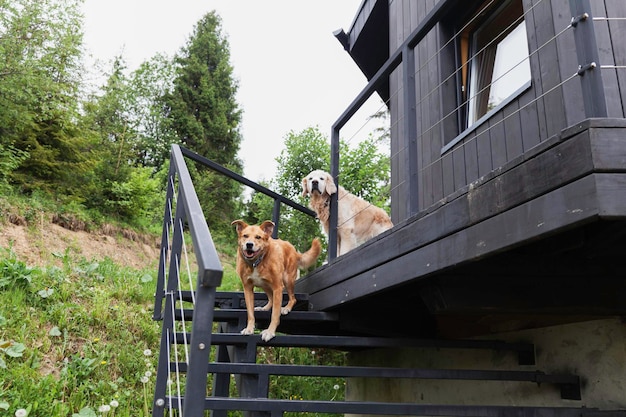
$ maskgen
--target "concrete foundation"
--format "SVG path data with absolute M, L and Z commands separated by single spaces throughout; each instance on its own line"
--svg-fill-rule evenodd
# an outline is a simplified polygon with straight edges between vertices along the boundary
M 539 370 L 549 373 L 567 373 L 579 375 L 582 383 L 582 401 L 562 400 L 559 387 L 549 384 L 538 385 L 531 382 L 423 380 L 410 379 L 354 378 L 347 381 L 346 400 L 390 401 L 432 404 L 532 406 L 557 406 L 590 407 L 604 409 L 626 409 L 626 325 L 618 318 L 607 319 L 492 335 L 487 338 L 513 342 L 529 342 L 536 346 L 536 366 L 519 365 L 515 353 L 462 349 L 381 349 L 356 352 L 349 355 L 349 365 L 421 368 L 498 370 Z

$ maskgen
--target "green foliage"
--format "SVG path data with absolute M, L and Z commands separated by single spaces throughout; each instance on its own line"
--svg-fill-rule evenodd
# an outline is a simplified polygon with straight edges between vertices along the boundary
M 0 368 L 6 369 L 7 365 L 4 356 L 12 358 L 18 358 L 22 357 L 25 347 L 22 343 L 17 343 L 12 341 L 8 341 L 0 340 Z
M 9 249 L 4 249 L 7 255 L 3 256 L 0 260 L 0 290 L 7 288 L 22 287 L 28 287 L 32 281 L 34 273 L 32 268 L 28 267 L 23 261 L 18 260 L 14 253 Z
M 0 142 L 0 192 L 6 192 L 10 190 L 10 184 L 9 180 L 11 175 L 28 156 L 26 152 L 17 149 L 10 145 L 2 145 Z
M 230 230 L 230 223 L 237 218 L 241 208 L 240 198 L 242 187 L 238 182 L 208 169 L 190 164 L 189 168 L 197 195 L 209 226 L 212 231 L 225 231 Z
M 0 61 L 3 65 L 0 69 L 0 144 L 21 150 L 27 156 L 12 174 L 12 180 L 28 191 L 37 188 L 52 188 L 58 186 L 70 192 L 74 190 L 76 175 L 87 169 L 83 154 L 88 145 L 76 130 L 75 122 L 78 116 L 78 97 L 81 69 L 80 63 L 82 38 L 79 5 L 78 0 L 34 2 L 26 0 L 0 2 Z
M 150 168 L 136 168 L 130 172 L 127 181 L 123 182 L 112 181 L 110 185 L 110 198 L 105 201 L 105 206 L 109 213 L 115 213 L 121 217 L 139 222 L 142 218 L 148 218 L 151 211 L 155 209 L 157 199 L 161 205 L 165 198 L 159 192 L 161 185 L 157 180 L 153 178 Z
M 277 177 L 278 192 L 296 201 L 301 200 L 302 186 L 302 179 L 310 172 L 315 169 L 330 170 L 330 154 L 331 152 L 329 140 L 317 127 L 309 127 L 300 132 L 289 131 L 284 140 L 284 147 L 280 154 L 276 159 L 278 168 Z
M 176 143 L 178 139 L 175 132 L 171 126 L 171 120 L 167 118 L 163 110 L 165 105 L 164 99 L 166 95 L 171 94 L 175 72 L 175 66 L 174 62 L 161 54 L 157 54 L 149 60 L 142 63 L 137 70 L 132 73 L 129 86 L 132 97 L 130 103 L 132 121 L 137 133 L 137 139 L 133 149 L 138 164 L 158 168 L 168 161 L 171 144 Z
M 13 415 L 17 409 L 25 409 L 33 415 L 59 416 L 86 415 L 115 406 L 115 416 L 149 416 L 144 411 L 144 391 L 152 392 L 155 377 L 146 377 L 146 371 L 154 375 L 155 359 L 150 352 L 159 345 L 160 325 L 151 321 L 149 310 L 153 304 L 154 280 L 145 280 L 147 274 L 154 276 L 155 271 L 140 271 L 119 267 L 108 259 L 98 261 L 72 257 L 69 252 L 58 255 L 63 265 L 41 268 L 27 267 L 8 249 L 0 255 L 1 264 L 17 264 L 23 276 L 28 270 L 34 278 L 28 285 L 16 285 L 0 288 L 0 367 L 4 377 L 0 381 L 0 407 Z M 47 292 L 46 298 L 38 295 L 43 291 Z

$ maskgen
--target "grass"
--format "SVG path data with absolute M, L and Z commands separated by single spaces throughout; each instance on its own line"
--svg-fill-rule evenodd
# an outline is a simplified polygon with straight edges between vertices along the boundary
M 147 371 L 152 375 L 157 359 L 147 352 L 158 351 L 160 325 L 150 320 L 154 289 L 154 271 L 138 271 L 118 266 L 107 259 L 98 262 L 81 259 L 64 258 L 62 267 L 33 268 L 20 261 L 10 249 L 2 248 L 0 254 L 0 372 L 3 376 L 0 382 L 0 410 L 8 411 L 12 415 L 21 409 L 22 415 L 43 416 L 89 416 L 114 405 L 108 415 L 127 416 L 142 416 L 144 384 L 154 385 L 153 377 L 142 383 Z
M 136 270 L 118 265 L 106 258 L 100 261 L 84 259 L 70 250 L 52 255 L 56 262 L 47 267 L 33 267 L 20 260 L 9 246 L 0 250 L 0 415 L 93 417 L 98 416 L 149 416 L 152 399 L 161 323 L 152 321 L 156 270 Z M 344 381 L 336 378 L 276 377 L 271 380 L 270 398 L 337 400 L 343 399 Z M 340 364 L 344 361 L 343 353 L 334 351 L 267 347 L 259 351 L 259 363 Z M 225 271 L 221 291 L 239 291 L 242 285 L 235 271 L 232 248 L 226 248 L 221 257 Z M 218 238 L 223 244 L 230 238 Z

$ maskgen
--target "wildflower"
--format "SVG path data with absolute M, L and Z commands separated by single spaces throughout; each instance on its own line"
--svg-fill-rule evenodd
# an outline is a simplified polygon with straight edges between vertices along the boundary
M 316 352 L 314 349 L 312 352 L 311 350 L 311 355 L 315 355 L 316 353 Z
M 117 400 L 113 400 L 110 402 L 110 406 L 113 408 L 117 408 L 119 406 L 119 402 Z
M 15 413 L 15 417 L 27 417 L 28 415 L 28 411 L 25 409 L 17 409 Z
M 140 378 L 140 381 L 144 384 L 145 384 L 149 381 L 148 377 L 144 376 Z
M 93 341 L 95 343 L 99 342 L 100 340 L 100 338 L 94 338 Z
M 109 405 L 105 404 L 106 405 L 101 405 L 98 409 L 99 412 L 104 414 L 105 413 L 109 412 L 111 409 L 111 407 Z
M 333 387 L 334 390 L 339 390 L 340 386 L 337 384 L 336 383 Z
M 152 351 L 149 349 L 145 349 L 143 352 L 144 355 L 147 356 L 152 356 Z
M 99 363 L 102 365 L 106 365 L 107 363 L 107 361 L 103 360 Z
M 152 376 L 152 372 L 150 371 L 146 371 L 144 375 L 147 379 L 148 378 Z

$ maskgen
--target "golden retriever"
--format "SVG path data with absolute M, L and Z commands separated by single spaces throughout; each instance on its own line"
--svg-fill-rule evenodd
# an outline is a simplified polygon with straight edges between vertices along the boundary
M 235 225 L 238 236 L 238 246 L 236 266 L 237 272 L 243 284 L 245 302 L 247 313 L 247 325 L 240 334 L 249 335 L 254 333 L 255 321 L 254 310 L 266 311 L 272 309 L 270 324 L 267 329 L 262 331 L 261 336 L 262 340 L 267 342 L 273 338 L 280 321 L 280 315 L 286 315 L 291 311 L 296 301 L 294 293 L 295 280 L 299 277 L 299 268 L 307 268 L 314 264 L 321 251 L 321 245 L 318 238 L 313 239 L 310 250 L 300 254 L 291 243 L 280 239 L 271 238 L 275 223 L 266 220 L 260 225 L 249 225 L 242 220 L 234 220 L 231 225 Z M 264 290 L 268 298 L 268 303 L 262 307 L 254 307 L 254 286 Z M 289 300 L 285 307 L 281 308 L 282 302 L 283 286 L 287 291 Z
M 346 253 L 368 240 L 384 231 L 393 227 L 392 221 L 384 210 L 370 203 L 347 191 L 342 187 L 337 188 L 333 178 L 329 173 L 319 170 L 314 170 L 302 179 L 303 197 L 310 196 L 309 207 L 315 211 L 327 236 L 329 231 L 329 204 L 331 195 L 338 192 L 338 205 L 337 256 L 341 255 Z

